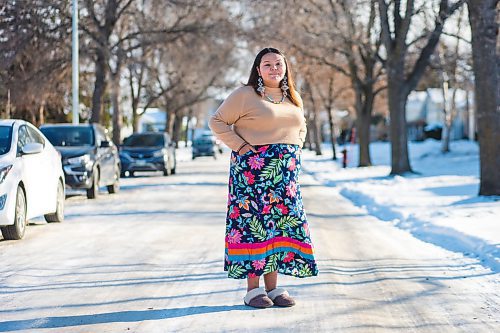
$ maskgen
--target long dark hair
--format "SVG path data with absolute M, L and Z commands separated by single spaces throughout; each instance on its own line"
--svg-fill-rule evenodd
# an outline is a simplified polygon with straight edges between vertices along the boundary
M 282 56 L 285 62 L 286 68 L 285 76 L 287 80 L 289 88 L 287 91 L 288 96 L 293 104 L 297 106 L 302 107 L 298 93 L 295 88 L 295 85 L 290 65 L 285 56 L 282 52 L 275 48 L 268 47 L 263 49 L 257 54 L 251 69 L 250 75 L 246 86 L 252 86 L 257 94 L 261 95 L 257 90 L 258 86 L 258 82 L 259 74 L 257 70 L 260 66 L 261 61 L 263 56 L 268 53 L 275 53 Z M 281 81 L 280 84 L 281 87 Z

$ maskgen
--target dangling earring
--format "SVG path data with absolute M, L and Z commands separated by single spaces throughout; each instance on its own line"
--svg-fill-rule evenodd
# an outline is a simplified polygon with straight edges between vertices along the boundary
M 287 78 L 285 75 L 282 81 L 281 88 L 282 92 L 283 90 L 283 95 L 286 96 L 287 96 L 287 91 L 289 88 L 287 80 Z
M 262 78 L 260 75 L 258 78 L 258 86 L 257 91 L 263 95 L 264 95 L 265 89 Z

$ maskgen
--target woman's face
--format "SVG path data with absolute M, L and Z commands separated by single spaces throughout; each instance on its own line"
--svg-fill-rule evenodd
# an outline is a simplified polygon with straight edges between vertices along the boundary
M 267 53 L 262 57 L 260 65 L 257 69 L 260 75 L 263 79 L 265 85 L 269 87 L 279 87 L 280 82 L 284 78 L 286 71 L 286 66 L 284 58 L 280 55 L 275 53 Z

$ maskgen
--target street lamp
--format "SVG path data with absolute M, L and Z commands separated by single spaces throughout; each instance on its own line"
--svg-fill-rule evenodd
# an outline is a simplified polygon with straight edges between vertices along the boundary
M 78 51 L 79 53 L 78 38 L 78 0 L 73 0 L 72 9 L 72 114 L 73 124 L 79 124 L 79 65 L 79 58 Z

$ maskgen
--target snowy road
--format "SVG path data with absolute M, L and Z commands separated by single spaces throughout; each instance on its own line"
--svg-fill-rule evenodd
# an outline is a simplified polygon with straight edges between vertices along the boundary
M 320 276 L 303 280 L 280 276 L 281 283 L 297 300 L 297 306 L 285 309 L 279 308 L 256 310 L 243 306 L 244 281 L 228 280 L 222 269 L 227 171 L 227 158 L 180 162 L 177 175 L 169 177 L 154 175 L 122 180 L 122 191 L 116 195 L 103 195 L 97 200 L 86 200 L 82 195 L 67 199 L 66 222 L 59 224 L 29 226 L 24 241 L 0 241 L 0 332 L 294 332 L 500 332 L 500 302 L 498 277 L 473 260 L 416 239 L 407 232 L 371 217 L 338 194 L 335 188 L 321 186 L 306 174 L 302 175 L 301 183 L 320 272 Z

